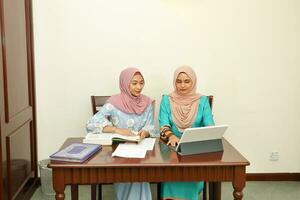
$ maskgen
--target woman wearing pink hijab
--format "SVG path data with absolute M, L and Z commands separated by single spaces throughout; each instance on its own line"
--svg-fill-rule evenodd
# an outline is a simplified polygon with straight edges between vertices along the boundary
M 188 66 L 183 66 L 176 69 L 174 73 L 173 85 L 175 90 L 168 95 L 163 95 L 160 106 L 159 121 L 161 129 L 161 137 L 168 140 L 167 144 L 175 147 L 181 137 L 181 136 L 184 129 L 192 127 L 198 127 L 215 125 L 207 97 L 196 92 L 197 78 L 193 69 Z M 183 199 L 198 200 L 199 193 L 203 190 L 203 182 L 166 182 L 161 184 L 161 195 L 162 199 Z
M 119 81 L 120 93 L 110 97 L 102 108 L 92 118 L 88 120 L 86 128 L 89 133 L 101 134 L 102 132 L 115 133 L 126 135 L 132 135 L 136 134 L 143 138 L 151 136 L 155 138 L 156 133 L 153 121 L 153 100 L 145 95 L 141 94 L 145 83 L 144 79 L 138 68 L 127 68 L 120 73 Z M 152 199 L 149 183 L 115 183 L 116 199 L 119 200 L 133 200 L 137 199 L 150 200 Z M 107 120 L 109 116 L 110 120 Z

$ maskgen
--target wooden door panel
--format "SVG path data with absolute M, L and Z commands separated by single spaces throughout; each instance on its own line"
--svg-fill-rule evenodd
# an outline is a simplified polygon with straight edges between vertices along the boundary
M 1 45 L 0 52 L 0 67 L 1 65 L 0 72 L 0 116 L 0 200 L 5 199 L 7 199 L 7 197 L 5 193 L 3 192 L 7 190 L 7 181 L 6 177 L 4 173 L 6 171 L 5 168 L 5 156 L 3 156 L 4 152 L 3 150 L 2 152 L 2 142 L 3 142 L 5 138 L 4 136 L 4 132 L 2 124 L 4 120 L 3 117 L 4 117 L 4 113 L 3 111 L 4 109 L 3 104 L 4 106 L 3 90 L 2 90 L 4 82 L 3 81 L 3 63 L 2 44 L 2 40 L 0 40 Z M 0 23 L 0 38 L 2 38 L 2 23 Z M 0 7 L 1 11 L 0 14 L 2 11 L 2 4 L 1 0 L 0 1 Z M 1 15 L 0 18 L 1 20 Z
M 0 142 L 1 146 L 0 150 L 1 154 L 0 159 L 1 163 L 0 168 L 0 200 L 7 200 L 14 199 L 22 189 L 29 178 L 33 177 L 37 178 L 36 153 L 36 146 L 34 104 L 34 76 L 32 57 L 33 52 L 31 50 L 32 46 L 31 23 L 31 0 L 0 0 L 0 20 L 1 37 L 0 68 L 0 109 L 0 130 L 1 138 Z
M 12 117 L 14 118 L 10 118 L 9 123 L 4 124 L 4 131 L 9 134 L 10 133 L 14 131 L 17 128 L 21 126 L 28 121 L 32 120 L 32 107 L 27 107 L 27 108 L 23 110 L 17 114 Z M 10 105 L 10 102 L 9 103 Z
M 4 25 L 5 47 L 5 57 L 4 74 L 5 110 L 5 118 L 7 123 L 16 115 L 26 109 L 29 105 L 28 73 L 27 50 L 26 30 L 25 5 L 25 1 L 15 0 L 3 0 L 4 15 L 3 20 Z
M 12 133 L 6 137 L 7 167 L 8 171 L 7 172 L 8 183 L 9 187 L 8 189 L 9 197 L 13 198 L 16 196 L 17 192 L 21 190 L 23 185 L 32 175 L 31 170 L 31 163 L 30 130 L 30 123 L 25 123 L 25 124 Z

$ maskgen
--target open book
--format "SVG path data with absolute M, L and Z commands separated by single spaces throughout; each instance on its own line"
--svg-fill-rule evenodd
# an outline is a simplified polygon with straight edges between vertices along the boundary
M 84 139 L 83 138 L 83 143 L 97 144 L 106 145 L 112 145 L 113 141 L 120 142 L 127 142 L 125 141 L 132 142 L 140 142 L 141 140 L 140 136 L 136 135 L 132 136 L 126 136 L 115 133 L 100 133 L 96 134 L 92 133 L 88 133 Z

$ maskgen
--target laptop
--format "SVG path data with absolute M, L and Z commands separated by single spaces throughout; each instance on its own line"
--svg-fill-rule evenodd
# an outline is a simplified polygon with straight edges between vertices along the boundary
M 218 125 L 216 126 L 199 127 L 193 128 L 189 128 L 185 129 L 180 140 L 179 141 L 176 147 L 168 146 L 173 150 L 177 151 L 178 154 L 183 155 L 188 155 L 204 153 L 223 151 L 223 149 L 222 138 L 224 134 L 228 127 L 228 125 Z

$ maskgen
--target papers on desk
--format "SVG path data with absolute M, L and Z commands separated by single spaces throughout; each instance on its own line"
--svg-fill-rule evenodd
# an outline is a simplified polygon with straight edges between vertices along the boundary
M 136 144 L 132 143 L 131 144 L 132 145 L 139 146 L 137 147 L 143 148 L 147 150 L 153 150 L 154 145 L 156 140 L 156 138 L 144 138 L 141 142 Z M 130 143 L 128 143 L 129 144 L 130 146 Z
M 156 138 L 144 138 L 140 143 L 134 144 L 136 143 L 131 143 L 119 144 L 115 151 L 112 154 L 112 156 L 130 158 L 144 158 L 146 154 L 147 150 L 153 150 L 154 145 L 156 140 Z
M 147 150 L 145 149 L 141 149 L 136 146 L 124 144 L 119 144 L 115 151 L 112 154 L 113 157 L 117 156 L 118 157 L 135 158 L 144 158 L 146 154 Z

